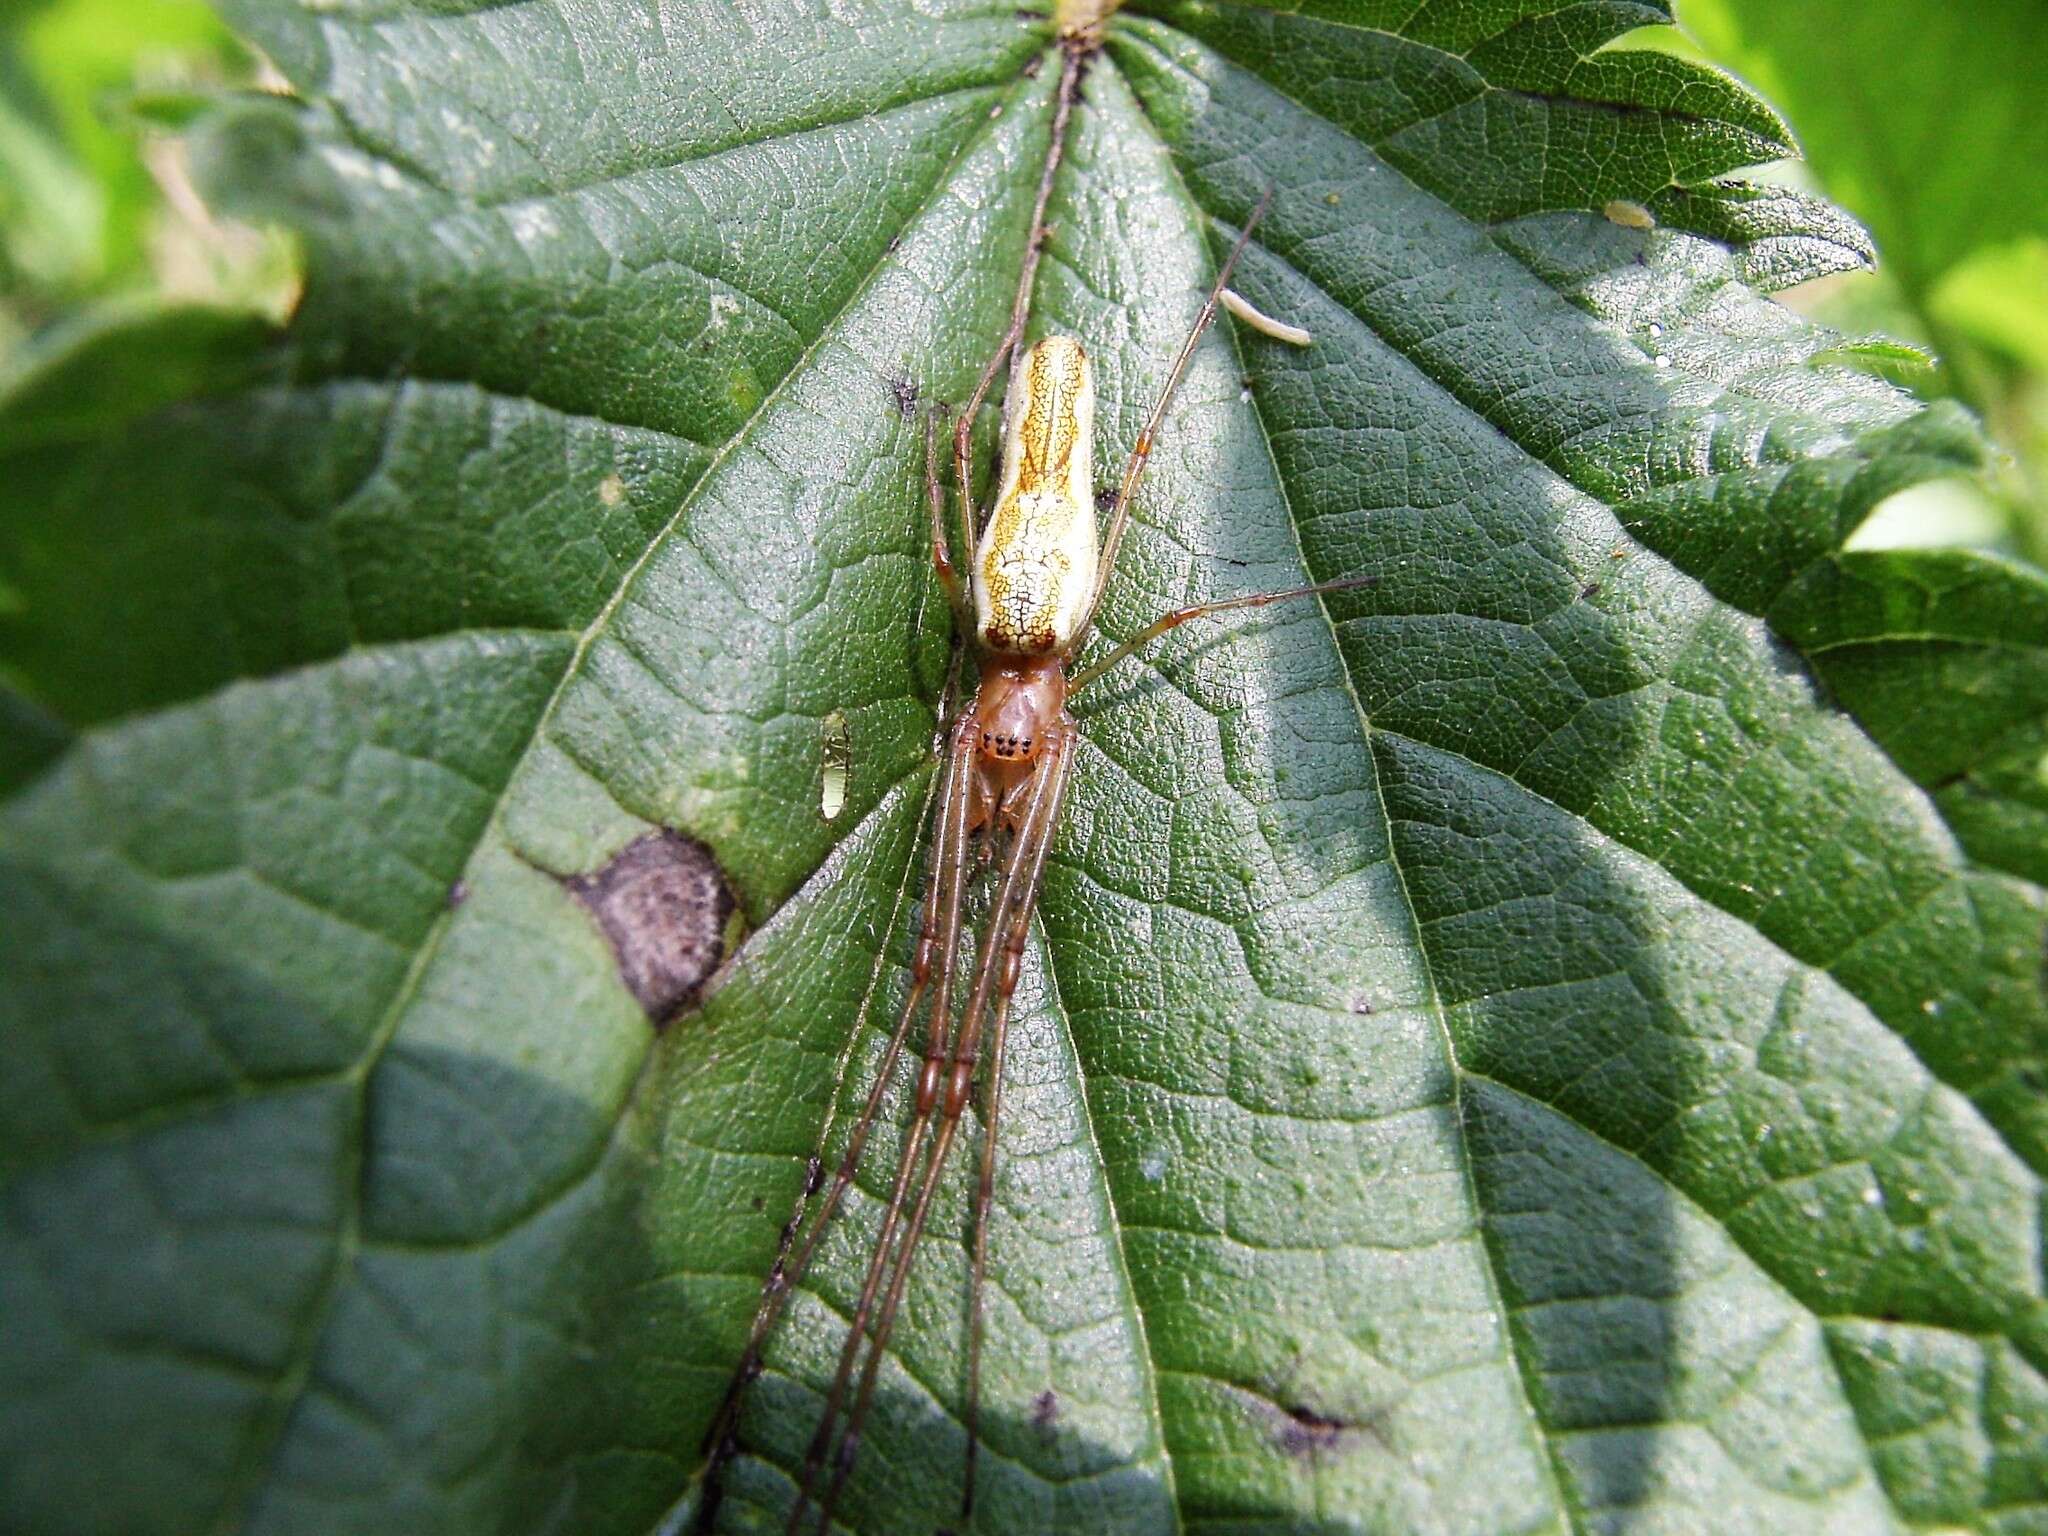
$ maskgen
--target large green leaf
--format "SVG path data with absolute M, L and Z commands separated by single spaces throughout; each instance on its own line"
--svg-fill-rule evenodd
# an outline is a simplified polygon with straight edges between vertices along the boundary
M 1013 1027 L 992 1262 L 981 1530 L 2038 1530 L 2048 1499 L 2041 868 L 2022 760 L 2048 603 L 2035 573 L 2000 567 L 1927 622 L 2012 685 L 1912 731 L 1938 671 L 1838 546 L 1880 496 L 1977 457 L 1969 424 L 1824 362 L 1834 344 L 1752 289 L 1863 259 L 1860 237 L 1826 208 L 1712 179 L 1785 148 L 1775 117 L 1718 75 L 1601 45 L 1654 7 L 1308 2 L 1291 14 L 1195 0 L 1113 22 L 1057 186 L 1033 325 L 1081 335 L 1097 357 L 1107 443 L 1129 443 L 1227 242 L 1267 186 L 1277 193 L 1238 286 L 1315 336 L 1306 351 L 1228 328 L 1206 341 L 1161 446 L 1102 620 L 1110 638 L 1185 600 L 1369 571 L 1377 586 L 1187 629 L 1080 698 L 1086 742 Z M 704 1509 L 700 1444 L 814 1150 L 842 1146 L 903 984 L 947 639 L 919 530 L 920 400 L 961 400 L 1003 323 L 1051 122 L 1048 24 L 1005 7 L 242 3 L 231 10 L 301 94 L 223 109 L 204 156 L 222 202 L 289 219 L 307 244 L 307 300 L 259 387 L 221 358 L 222 328 L 141 321 L 59 357 L 14 399 L 0 445 L 0 648 L 13 688 L 0 891 L 0 1524 L 30 1531 L 673 1531 Z M 859 1531 L 924 1531 L 953 1519 L 962 1442 L 965 1169 L 947 1185 L 842 1515 Z M 895 1152 L 902 1083 L 857 1195 L 769 1354 L 714 1514 L 723 1528 L 778 1527 Z M 657 1031 L 631 990 L 677 934 L 598 926 L 594 892 L 688 844 L 710 847 L 749 929 L 701 999 Z M 820 720 L 839 710 L 854 744 L 846 813 L 819 816 Z M 1997 771 L 2001 790 L 1960 805 L 1953 775 Z M 177 368 L 161 355 L 189 332 L 214 350 Z M 225 391 L 163 407 L 166 378 Z

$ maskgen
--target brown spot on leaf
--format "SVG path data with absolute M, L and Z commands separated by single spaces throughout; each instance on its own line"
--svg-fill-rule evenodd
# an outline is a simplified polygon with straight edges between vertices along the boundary
M 890 380 L 890 386 L 900 415 L 907 420 L 914 416 L 920 396 L 919 388 L 915 381 L 908 378 Z
M 1305 1457 L 1336 1449 L 1344 1436 L 1353 1426 L 1343 1420 L 1322 1414 L 1305 1406 L 1282 1406 L 1280 1411 L 1277 1435 L 1281 1449 L 1290 1456 Z
M 1388 1432 L 1389 1409 L 1383 1404 L 1358 1417 L 1347 1417 L 1326 1413 L 1305 1404 L 1278 1404 L 1268 1407 L 1274 1421 L 1275 1439 L 1283 1454 L 1300 1460 L 1318 1461 L 1327 1456 L 1353 1452 L 1362 1438 L 1369 1438 L 1383 1450 L 1392 1453 L 1393 1443 Z
M 727 928 L 736 903 L 714 856 L 705 845 L 669 829 L 636 838 L 600 870 L 564 881 L 568 890 L 595 918 L 615 953 L 621 978 L 655 1023 L 663 1023 L 694 997 L 723 958 Z
M 1055 1392 L 1049 1388 L 1034 1396 L 1032 1402 L 1030 1419 L 1033 1426 L 1042 1433 L 1049 1435 L 1060 1415 L 1060 1402 Z

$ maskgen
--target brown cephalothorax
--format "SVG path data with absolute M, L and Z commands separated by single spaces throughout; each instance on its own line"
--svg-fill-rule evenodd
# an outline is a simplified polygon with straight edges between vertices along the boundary
M 1029 764 L 1039 756 L 1051 726 L 1063 716 L 1068 690 L 1064 669 L 1056 657 L 1016 658 L 991 656 L 983 662 L 981 683 L 971 709 L 979 730 L 979 750 L 985 758 L 1012 765 Z

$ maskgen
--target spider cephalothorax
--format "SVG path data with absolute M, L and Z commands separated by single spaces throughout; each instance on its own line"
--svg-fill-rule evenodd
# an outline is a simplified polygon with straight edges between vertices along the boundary
M 984 661 L 981 685 L 973 708 L 983 754 L 1002 763 L 1029 764 L 1041 753 L 1050 726 L 1059 719 L 1065 705 L 1067 690 L 1065 673 L 1052 658 L 990 657 Z

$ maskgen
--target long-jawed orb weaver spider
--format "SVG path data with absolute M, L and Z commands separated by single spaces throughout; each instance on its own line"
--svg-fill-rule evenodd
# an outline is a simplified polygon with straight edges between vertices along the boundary
M 823 1536 L 851 1473 L 890 1337 L 931 1209 L 979 1074 L 985 1095 L 972 1254 L 961 1525 L 971 1522 L 976 1485 L 982 1308 L 1008 1018 L 1041 878 L 1073 764 L 1078 731 L 1067 700 L 1120 661 L 1178 625 L 1210 614 L 1367 585 L 1367 576 L 1204 603 L 1170 611 L 1082 670 L 1068 673 L 1093 624 L 1159 429 L 1268 201 L 1261 199 L 1230 250 L 1130 453 L 1098 548 L 1093 464 L 1094 388 L 1091 362 L 1079 340 L 1049 335 L 1016 356 L 1006 397 L 1001 484 L 987 518 L 969 529 L 972 555 L 965 576 L 954 561 L 938 464 L 940 409 L 926 414 L 926 485 L 934 568 L 980 671 L 976 693 L 949 726 L 909 989 L 830 1186 L 809 1185 L 765 1285 L 743 1356 L 704 1440 L 711 1483 L 734 1448 L 739 1409 L 768 1337 L 852 1183 L 898 1060 L 920 1013 L 928 1023 L 911 1122 L 825 1404 L 803 1460 L 800 1488 L 784 1529 L 795 1536 L 810 1509 Z M 973 522 L 971 426 L 1025 329 L 1049 200 L 1093 38 L 1065 36 L 1052 132 L 1008 328 L 954 426 L 952 448 L 958 505 Z M 964 900 L 971 870 L 1000 852 L 999 876 L 963 1004 L 956 1008 Z M 714 1486 L 699 1497 L 698 1529 L 706 1528 L 719 1500 Z M 802 1205 L 822 1186 L 826 1197 L 805 1223 Z

